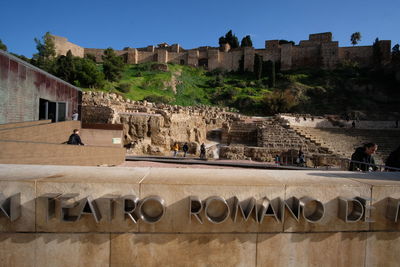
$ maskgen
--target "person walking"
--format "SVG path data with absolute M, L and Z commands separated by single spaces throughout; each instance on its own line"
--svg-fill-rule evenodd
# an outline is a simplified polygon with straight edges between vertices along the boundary
M 276 166 L 280 166 L 280 156 L 277 154 L 275 157 L 275 164 Z
M 206 159 L 206 148 L 203 142 L 200 147 L 200 159 Z
M 187 143 L 186 142 L 183 146 L 184 157 L 186 157 L 187 153 L 189 149 L 189 147 Z
M 304 167 L 305 163 L 305 156 L 303 151 L 301 150 L 303 149 L 300 149 L 298 155 L 298 157 L 297 162 L 299 166 Z
M 79 116 L 78 112 L 75 110 L 74 109 L 72 116 L 72 120 L 77 121 Z
M 173 147 L 174 154 L 173 155 L 175 158 L 178 154 L 179 148 L 178 142 L 177 144 L 176 141 Z
M 73 132 L 73 134 L 71 134 L 68 141 L 67 140 L 67 144 L 74 145 L 82 145 L 83 147 L 84 143 L 83 144 L 79 135 L 79 131 L 78 129 L 74 129 Z

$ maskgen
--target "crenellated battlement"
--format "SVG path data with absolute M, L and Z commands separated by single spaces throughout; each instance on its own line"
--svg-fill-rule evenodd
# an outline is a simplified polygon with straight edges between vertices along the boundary
M 245 71 L 253 71 L 254 67 L 254 58 L 256 54 L 261 55 L 264 61 L 280 62 L 283 70 L 302 68 L 314 68 L 333 69 L 340 63 L 346 61 L 352 61 L 358 63 L 360 67 L 365 67 L 372 66 L 373 62 L 373 46 L 363 46 L 339 47 L 339 41 L 333 41 L 333 37 L 331 32 L 325 33 L 310 34 L 308 40 L 301 40 L 297 46 L 292 43 L 283 43 L 278 40 L 269 40 L 265 41 L 265 48 L 257 49 L 250 47 L 238 48 L 232 49 L 228 46 L 220 47 L 214 47 L 206 46 L 190 49 L 184 49 L 178 44 L 171 44 L 163 43 L 153 46 L 153 45 L 141 48 L 133 48 L 127 47 L 121 50 L 115 50 L 116 54 L 123 57 L 125 62 L 129 64 L 136 64 L 148 62 L 172 63 L 197 67 L 203 67 L 209 70 L 218 69 L 229 71 L 234 71 L 238 70 L 240 66 L 239 62 L 243 60 L 243 66 Z M 84 48 L 70 42 L 65 37 L 53 36 L 55 43 L 57 54 L 65 55 L 69 49 L 76 56 L 82 57 L 89 54 L 94 55 L 97 61 L 101 63 L 103 54 L 105 49 L 91 48 Z M 383 63 L 389 63 L 391 59 L 391 40 L 381 40 L 379 42 Z

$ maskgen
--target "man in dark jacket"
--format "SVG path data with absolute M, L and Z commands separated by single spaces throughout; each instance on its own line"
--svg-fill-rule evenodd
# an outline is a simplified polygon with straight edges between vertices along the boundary
M 349 170 L 352 171 L 368 171 L 371 169 L 375 171 L 378 169 L 375 165 L 375 161 L 373 155 L 376 151 L 378 147 L 377 144 L 373 143 L 368 143 L 361 147 L 357 148 L 353 154 L 352 153 L 351 160 L 354 161 L 358 161 L 356 162 L 351 162 L 350 165 Z M 362 162 L 363 163 L 358 163 L 358 162 Z M 361 164 L 364 163 L 366 164 Z
M 81 139 L 79 135 L 79 131 L 78 129 L 74 129 L 73 132 L 73 134 L 71 134 L 67 143 L 67 144 L 76 145 L 84 145 L 81 141 Z
M 189 149 L 189 147 L 187 143 L 186 142 L 183 146 L 184 157 L 186 157 L 187 153 Z

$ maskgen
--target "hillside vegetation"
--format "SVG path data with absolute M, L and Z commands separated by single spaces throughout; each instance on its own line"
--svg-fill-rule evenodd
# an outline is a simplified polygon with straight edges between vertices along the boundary
M 173 64 L 146 63 L 135 65 L 125 65 L 120 80 L 113 82 L 106 82 L 99 90 L 118 93 L 133 100 L 141 100 L 145 99 L 152 102 L 160 102 L 181 105 L 196 105 L 200 104 L 226 106 L 236 109 L 245 114 L 260 115 L 269 115 L 279 112 L 293 112 L 319 114 L 337 114 L 350 113 L 355 111 L 369 115 L 396 112 L 400 103 L 400 88 L 399 81 L 395 80 L 395 71 L 371 70 L 360 69 L 351 64 L 345 65 L 331 71 L 323 70 L 314 70 L 278 71 L 275 78 L 265 73 L 261 78 L 252 73 L 225 72 L 217 70 L 210 72 L 203 69 Z
M 391 119 L 395 117 L 399 118 L 400 94 L 400 44 L 393 46 L 391 63 L 383 63 L 377 38 L 375 42 L 373 55 L 374 67 L 369 69 L 358 68 L 357 63 L 349 61 L 343 63 L 334 70 L 307 69 L 280 71 L 280 62 L 264 61 L 261 55 L 256 54 L 254 60 L 254 72 L 245 72 L 243 57 L 239 62 L 239 70 L 235 72 L 225 72 L 217 69 L 210 72 L 205 69 L 173 64 L 148 63 L 133 65 L 125 64 L 123 58 L 117 55 L 112 48 L 106 48 L 101 58 L 102 63 L 98 63 L 93 55 L 88 54 L 83 58 L 73 56 L 71 50 L 64 55 L 56 55 L 55 45 L 49 31 L 40 39 L 34 38 L 38 52 L 31 59 L 21 56 L 17 56 L 44 70 L 49 72 L 66 81 L 87 90 L 99 90 L 118 93 L 133 100 L 143 100 L 188 106 L 204 104 L 231 107 L 245 114 L 258 115 L 271 115 L 284 112 L 311 113 L 315 115 L 330 114 L 351 114 L 371 119 L 375 117 Z M 230 31 L 219 39 L 220 47 L 227 43 L 232 47 L 239 47 L 238 38 Z M 241 47 L 253 46 L 249 35 L 242 38 Z M 8 50 L 4 44 L 0 48 Z M 354 36 L 355 42 L 358 37 Z

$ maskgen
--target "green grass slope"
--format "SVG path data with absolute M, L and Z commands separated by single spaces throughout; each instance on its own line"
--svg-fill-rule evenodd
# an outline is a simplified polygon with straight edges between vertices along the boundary
M 172 64 L 167 64 L 168 70 L 164 69 L 165 65 L 154 63 L 145 63 L 134 65 L 126 65 L 121 78 L 118 82 L 108 82 L 99 90 L 118 93 L 132 100 L 143 100 L 188 106 L 203 104 L 207 105 L 226 106 L 236 109 L 245 114 L 260 115 L 269 115 L 279 112 L 300 112 L 316 114 L 340 114 L 360 111 L 367 114 L 388 113 L 395 113 L 400 105 L 400 84 L 393 73 L 388 73 L 381 71 L 360 69 L 355 66 L 342 66 L 335 70 L 299 70 L 282 72 L 277 71 L 275 84 L 271 83 L 272 78 L 263 72 L 259 80 L 253 73 L 229 73 L 216 70 L 209 72 L 201 68 Z

